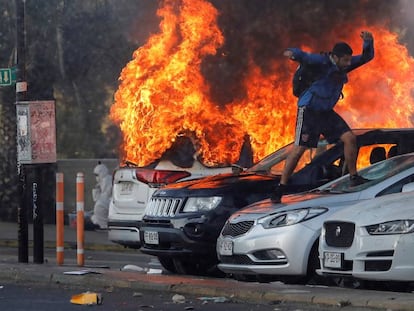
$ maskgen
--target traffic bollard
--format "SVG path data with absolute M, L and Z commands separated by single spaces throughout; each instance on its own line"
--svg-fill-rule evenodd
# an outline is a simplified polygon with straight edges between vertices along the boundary
M 64 173 L 56 173 L 56 260 L 58 265 L 62 265 L 64 262 Z
M 78 266 L 84 266 L 84 173 L 78 172 L 76 179 L 76 200 L 77 222 L 77 262 Z

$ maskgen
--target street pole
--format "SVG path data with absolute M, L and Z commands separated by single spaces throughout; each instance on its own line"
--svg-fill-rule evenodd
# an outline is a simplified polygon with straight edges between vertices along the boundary
M 27 94 L 26 69 L 25 62 L 25 0 L 15 0 L 16 14 L 16 68 L 17 66 L 16 75 L 16 104 L 20 101 L 26 100 Z M 17 156 L 17 172 L 19 179 L 19 189 L 18 193 L 19 197 L 18 218 L 18 261 L 26 263 L 28 262 L 28 213 L 26 203 L 27 199 L 26 178 L 24 165 L 21 164 L 19 159 Z M 18 122 L 17 115 L 16 117 L 16 122 Z

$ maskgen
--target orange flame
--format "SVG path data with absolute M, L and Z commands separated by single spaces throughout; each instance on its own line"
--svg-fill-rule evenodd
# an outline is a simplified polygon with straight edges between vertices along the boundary
M 252 60 L 244 80 L 245 98 L 235 100 L 224 108 L 220 107 L 209 98 L 209 86 L 201 72 L 200 66 L 206 56 L 215 54 L 225 40 L 217 25 L 217 11 L 211 4 L 203 0 L 166 0 L 157 13 L 162 19 L 159 33 L 151 36 L 146 44 L 135 51 L 132 59 L 122 71 L 120 78 L 121 83 L 115 95 L 115 100 L 110 113 L 111 119 L 120 126 L 124 138 L 123 157 L 140 165 L 146 165 L 161 157 L 179 135 L 190 135 L 197 140 L 200 155 L 205 165 L 227 164 L 237 162 L 245 133 L 250 136 L 255 161 L 291 141 L 294 135 L 296 108 L 296 99 L 292 94 L 291 77 L 297 64 L 282 58 L 276 59 L 265 74 Z M 345 99 L 339 102 L 336 109 L 352 127 L 411 127 L 414 108 L 412 93 L 414 78 L 414 60 L 403 45 L 399 44 L 397 35 L 382 26 L 367 26 L 363 23 L 352 28 L 369 30 L 374 34 L 376 49 L 374 60 L 349 75 L 350 81 L 344 88 Z M 355 53 L 359 55 L 362 42 L 356 30 L 341 39 L 354 47 Z M 337 41 L 334 30 L 328 38 Z M 318 46 L 310 46 L 316 51 Z

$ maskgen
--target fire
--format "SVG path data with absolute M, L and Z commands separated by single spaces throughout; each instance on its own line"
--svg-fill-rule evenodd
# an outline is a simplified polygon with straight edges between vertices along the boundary
M 296 98 L 292 95 L 291 78 L 297 64 L 282 57 L 276 58 L 265 73 L 252 59 L 244 76 L 244 96 L 234 100 L 223 107 L 214 102 L 209 95 L 210 87 L 201 70 L 202 61 L 209 55 L 215 55 L 225 40 L 217 24 L 218 12 L 211 4 L 203 0 L 165 0 L 157 12 L 161 19 L 160 32 L 151 36 L 146 44 L 134 51 L 133 58 L 120 73 L 120 82 L 110 114 L 112 120 L 119 125 L 123 134 L 123 157 L 140 165 L 146 165 L 161 157 L 179 135 L 190 135 L 196 141 L 202 161 L 207 165 L 229 164 L 238 161 L 244 135 L 249 134 L 255 161 L 293 140 L 296 110 Z M 411 127 L 414 104 L 412 93 L 414 78 L 414 61 L 405 47 L 398 42 L 398 36 L 382 25 L 366 25 L 362 20 L 359 24 L 353 20 L 353 30 L 343 33 L 339 30 L 324 35 L 324 41 L 329 41 L 332 45 L 339 40 L 348 42 L 353 48 L 356 55 L 360 53 L 362 43 L 357 30 L 369 30 L 374 34 L 376 50 L 374 60 L 349 74 L 349 82 L 344 89 L 345 98 L 339 102 L 336 109 L 352 127 Z M 301 46 L 305 51 L 320 51 L 317 41 L 312 45 L 306 42 L 309 46 Z M 339 32 L 343 37 L 337 38 Z

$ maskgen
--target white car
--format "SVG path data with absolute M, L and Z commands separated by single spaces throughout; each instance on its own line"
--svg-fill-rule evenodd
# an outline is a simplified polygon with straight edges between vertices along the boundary
M 217 241 L 217 252 L 220 262 L 218 266 L 223 272 L 231 274 L 236 278 L 242 278 L 249 275 L 264 276 L 274 276 L 283 281 L 303 282 L 316 275 L 316 271 L 319 267 L 318 244 L 321 230 L 324 220 L 335 212 L 363 200 L 367 202 L 370 199 L 387 194 L 401 192 L 403 185 L 414 180 L 414 152 L 385 160 L 361 170 L 360 174 L 371 181 L 358 186 L 351 187 L 348 175 L 310 191 L 281 197 L 283 202 L 276 204 L 268 200 L 260 201 L 232 214 L 226 223 Z
M 108 217 L 108 239 L 113 242 L 131 248 L 139 248 L 141 244 L 139 230 L 145 211 L 146 206 L 154 191 L 165 185 L 170 183 L 200 178 L 206 176 L 226 173 L 230 173 L 235 166 L 231 167 L 230 166 L 218 168 L 206 167 L 198 161 L 194 161 L 191 167 L 183 168 L 173 164 L 172 162 L 163 160 L 159 162 L 156 167 L 151 168 L 132 166 L 127 166 L 119 168 L 114 171 L 113 178 L 112 198 L 110 203 Z
M 342 276 L 372 281 L 405 281 L 414 282 L 414 182 L 404 186 L 403 193 L 386 195 L 369 201 L 357 204 L 337 212 L 325 220 L 323 227 L 319 245 L 321 267 L 317 272 L 322 275 L 334 277 Z

